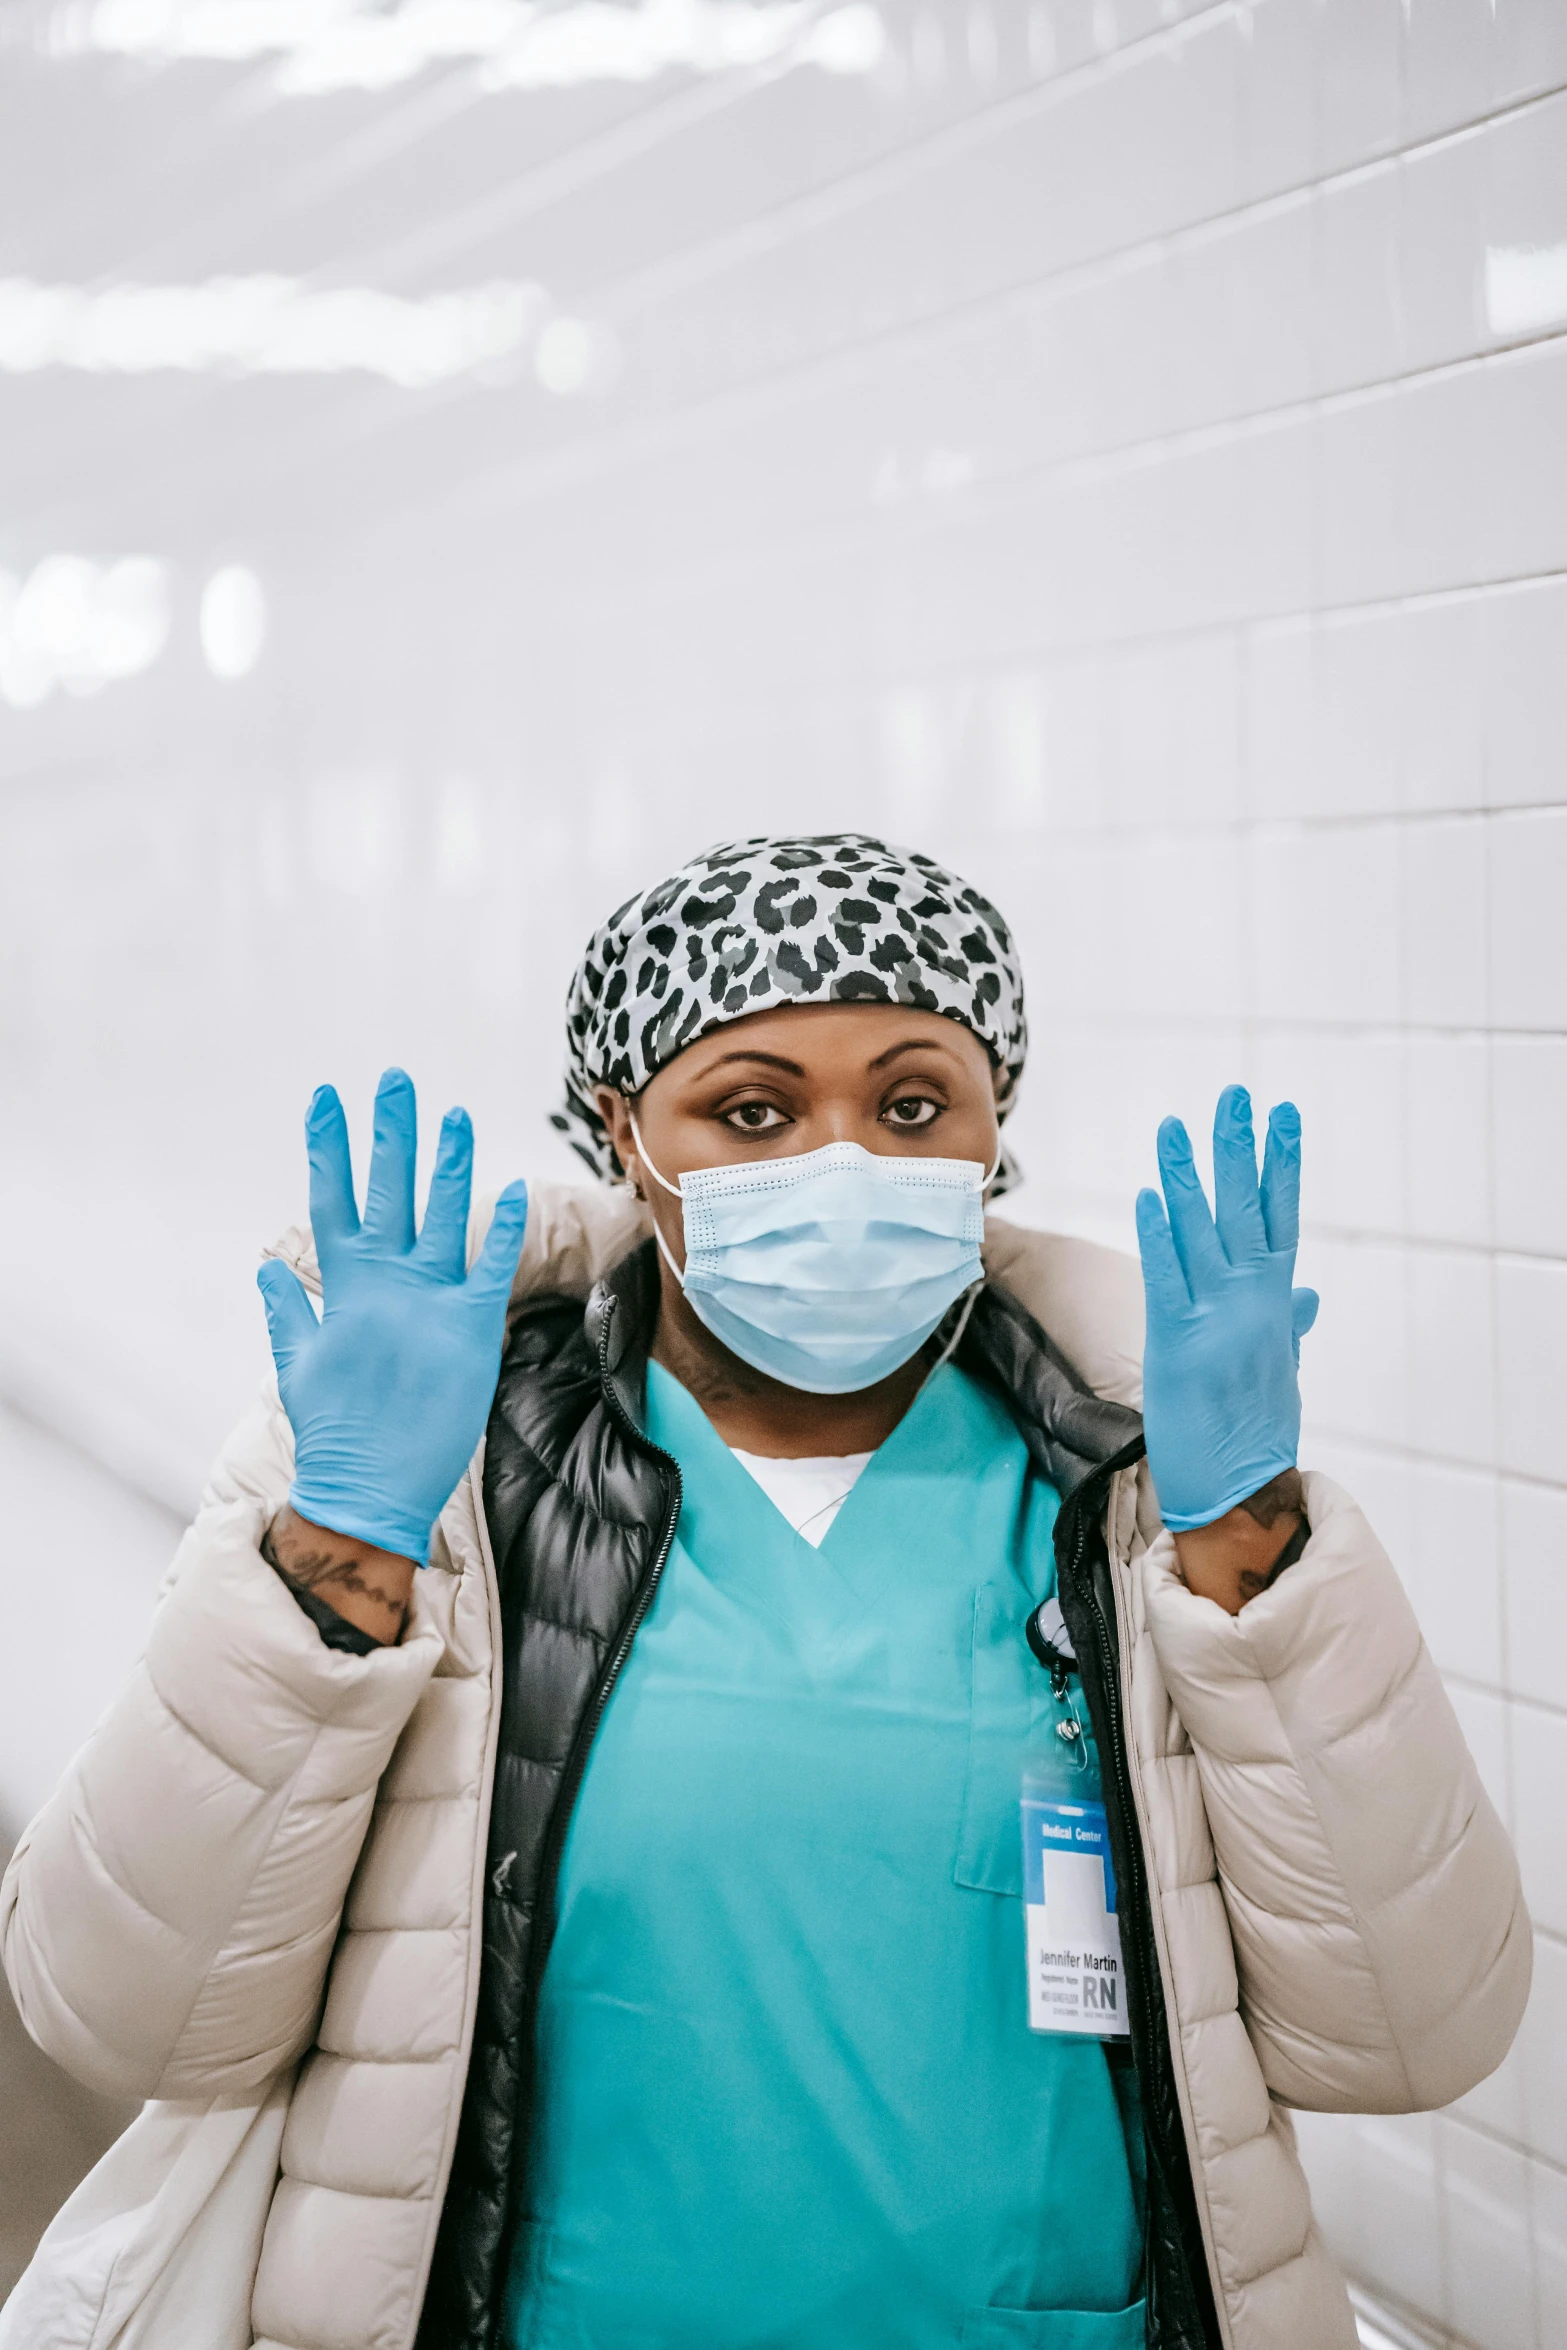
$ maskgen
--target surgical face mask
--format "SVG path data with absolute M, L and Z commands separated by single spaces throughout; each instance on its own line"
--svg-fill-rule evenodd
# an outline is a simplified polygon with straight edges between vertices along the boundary
M 908 1362 L 959 1296 L 982 1280 L 984 1193 L 995 1174 L 968 1160 L 877 1155 L 854 1143 L 836 1143 L 793 1157 L 700 1169 L 671 1184 L 651 1163 L 632 1117 L 640 1159 L 664 1189 L 682 1200 L 685 1267 L 681 1270 L 658 1233 L 659 1245 L 698 1317 L 733 1352 L 756 1369 L 807 1393 L 840 1394 L 867 1388 Z

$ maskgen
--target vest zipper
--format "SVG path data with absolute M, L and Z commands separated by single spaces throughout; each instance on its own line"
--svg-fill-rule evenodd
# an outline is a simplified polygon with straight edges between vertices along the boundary
M 1136 1815 L 1122 1719 L 1118 1640 L 1114 1639 L 1091 1573 L 1084 1574 L 1090 1519 L 1087 1508 L 1075 1508 L 1071 1565 L 1078 1591 L 1091 1613 L 1098 1642 L 1100 1671 L 1110 1702 L 1107 1707 L 1111 1772 L 1122 1814 L 1128 1828 L 1126 1843 L 1140 1918 L 1147 1908 L 1140 1835 L 1134 1832 Z M 1139 1437 L 1099 1468 L 1091 1482 L 1097 1487 L 1102 1479 L 1106 1495 L 1113 1475 L 1141 1458 L 1146 1447 Z
M 1112 1767 L 1124 1816 L 1129 1823 L 1135 1821 L 1130 1770 L 1125 1748 L 1122 1718 L 1118 1640 L 1114 1638 L 1091 1574 L 1083 1575 L 1087 1546 L 1088 1513 L 1077 1509 L 1071 1564 L 1080 1589 L 1092 1614 L 1100 1649 L 1100 1665 L 1112 1702 L 1108 1709 Z M 1106 1495 L 1113 1475 L 1142 1458 L 1145 1447 L 1140 1437 L 1100 1467 L 1093 1480 L 1096 1485 L 1103 1479 Z M 1140 1836 L 1130 1835 L 1127 1842 L 1133 1861 L 1132 1872 L 1139 1900 L 1146 1903 Z
M 1092 1571 L 1084 1572 L 1093 1517 L 1086 1506 L 1075 1509 L 1070 1562 L 1077 1594 L 1090 1614 L 1099 1651 L 1099 1670 L 1108 1701 L 1106 1708 L 1110 1770 L 1123 1823 L 1130 1884 L 1137 1906 L 1139 1972 L 1144 1975 L 1143 1996 L 1163 2000 L 1163 1984 L 1143 1861 L 1142 1839 L 1124 1736 L 1119 1641 L 1107 1617 Z M 1161 2114 L 1150 2112 L 1150 2100 L 1142 2100 L 1144 2130 L 1151 2137 L 1170 2190 L 1193 2158 L 1183 2136 L 1179 2146 L 1171 2147 Z M 1100 1487 L 1106 1500 L 1113 1475 L 1142 1459 L 1146 1448 L 1141 1436 L 1100 1466 L 1089 1483 Z M 1199 2277 L 1190 2279 L 1198 2335 L 1185 2335 L 1171 2350 L 1203 2350 L 1210 2337 L 1201 2314 Z M 1152 2067 L 1152 2050 L 1140 2052 L 1134 2023 L 1133 2054 L 1140 2075 Z M 1201 2275 L 1207 2280 L 1207 2257 L 1198 2222 Z
M 535 1901 L 528 1964 L 528 1983 L 520 2027 L 530 2046 L 535 2027 L 537 1998 L 554 1933 L 556 1892 L 565 1838 L 590 1751 L 617 1680 L 658 1585 L 674 1539 L 682 1498 L 681 1472 L 674 1457 L 649 1443 L 624 1409 L 612 1387 L 608 1358 L 610 1331 L 616 1300 L 604 1299 L 598 1348 L 600 1388 L 604 1403 L 620 1430 L 637 1449 L 667 1466 L 675 1485 L 650 1566 L 641 1578 L 575 1738 L 552 1813 Z M 507 2212 L 500 2255 L 495 2268 L 496 2290 L 502 2288 L 513 2263 L 518 2215 L 518 2178 L 528 2153 L 527 2132 L 516 2131 L 511 2149 Z M 495 2343 L 498 2320 L 493 2297 L 485 2342 Z
M 682 1500 L 681 1472 L 675 1457 L 649 1442 L 622 1406 L 612 1386 L 608 1359 L 610 1332 L 617 1301 L 610 1297 L 604 1300 L 599 1341 L 600 1388 L 608 1412 L 636 1449 L 666 1465 L 673 1478 L 673 1499 L 666 1511 L 655 1553 L 638 1585 L 576 1737 L 555 1803 L 534 1912 L 534 1933 L 529 1970 L 532 1989 L 536 1992 L 553 1938 L 555 1896 L 565 1836 L 593 1742 L 637 1632 L 648 1611 L 672 1546 Z

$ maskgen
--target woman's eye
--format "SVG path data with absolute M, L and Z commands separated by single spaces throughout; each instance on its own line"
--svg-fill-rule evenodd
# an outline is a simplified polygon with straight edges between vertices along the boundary
M 938 1105 L 926 1097 L 902 1097 L 889 1105 L 883 1114 L 891 1124 L 906 1129 L 918 1128 L 930 1124 L 938 1113 Z
M 750 1102 L 737 1105 L 724 1113 L 724 1120 L 736 1130 L 746 1133 L 762 1133 L 786 1122 L 783 1114 L 774 1105 L 762 1102 Z

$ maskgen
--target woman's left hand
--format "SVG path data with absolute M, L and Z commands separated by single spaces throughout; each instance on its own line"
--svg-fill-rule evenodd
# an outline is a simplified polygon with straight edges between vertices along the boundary
M 1164 1195 L 1146 1188 L 1137 1197 L 1137 1224 L 1145 1287 L 1144 1415 L 1149 1464 L 1165 1524 L 1177 1532 L 1210 1525 L 1296 1465 L 1301 1411 L 1298 1382 L 1299 1342 L 1316 1319 L 1319 1301 L 1314 1290 L 1292 1287 L 1299 1226 L 1300 1120 L 1294 1104 L 1282 1103 L 1271 1112 L 1260 1187 L 1249 1094 L 1239 1085 L 1220 1093 L 1213 1129 L 1215 1214 L 1210 1212 L 1182 1121 L 1168 1117 L 1158 1131 L 1158 1159 Z

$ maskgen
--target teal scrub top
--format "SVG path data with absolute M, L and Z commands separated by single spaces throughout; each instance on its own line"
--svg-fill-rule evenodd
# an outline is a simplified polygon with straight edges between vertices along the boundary
M 649 1371 L 645 1433 L 680 1462 L 684 1490 L 676 1540 L 591 1752 L 562 1856 L 554 1938 L 541 1989 L 526 2222 L 509 2277 L 509 2340 L 519 2350 L 1141 2350 L 1141 2129 L 1130 2062 L 1097 2042 L 1032 2033 L 1027 2023 L 1019 1800 L 1023 1752 L 1056 1718 L 1049 1684 L 1024 1641 L 1026 1614 L 1053 1590 L 1056 1507 L 1002 1401 L 951 1364 L 938 1368 L 859 1479 L 818 1550 L 795 1533 L 679 1384 L 655 1364 Z

